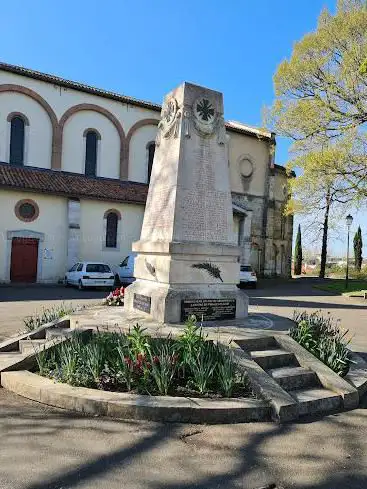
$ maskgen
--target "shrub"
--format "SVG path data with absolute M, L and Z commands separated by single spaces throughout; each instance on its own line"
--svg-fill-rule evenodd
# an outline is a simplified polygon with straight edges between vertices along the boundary
M 229 348 L 217 345 L 205 338 L 202 329 L 197 326 L 194 318 L 190 318 L 182 335 L 175 339 L 170 336 L 163 338 L 150 336 L 137 323 L 126 335 L 122 332 L 105 332 L 97 331 L 88 338 L 76 333 L 62 343 L 55 344 L 53 348 L 37 353 L 38 370 L 40 374 L 75 386 L 82 386 L 113 391 L 134 392 L 155 395 L 175 395 L 220 396 L 224 397 L 252 395 L 247 376 L 238 369 Z
M 296 324 L 290 331 L 290 336 L 302 346 L 318 358 L 340 376 L 344 376 L 348 373 L 351 361 L 348 345 L 351 339 L 347 339 L 348 330 L 344 331 L 339 327 L 338 323 L 333 321 L 331 317 L 324 317 L 320 312 L 310 313 L 304 312 L 302 313 L 295 313 L 293 318 Z

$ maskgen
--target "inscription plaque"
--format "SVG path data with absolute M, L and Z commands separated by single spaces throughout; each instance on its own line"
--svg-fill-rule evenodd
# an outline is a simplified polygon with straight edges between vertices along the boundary
M 236 299 L 193 299 L 191 300 L 181 300 L 181 321 L 185 321 L 190 315 L 195 315 L 198 321 L 204 320 L 205 321 L 231 319 L 235 319 L 236 313 Z
M 133 308 L 136 309 L 140 310 L 146 313 L 150 314 L 151 310 L 151 297 L 140 294 L 138 294 L 134 293 L 133 302 Z

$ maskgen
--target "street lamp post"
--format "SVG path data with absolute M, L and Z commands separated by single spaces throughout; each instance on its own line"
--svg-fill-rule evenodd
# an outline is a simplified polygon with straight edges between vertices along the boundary
M 346 273 L 345 287 L 346 291 L 348 289 L 349 273 L 349 241 L 350 229 L 353 222 L 353 217 L 349 214 L 346 218 L 346 223 L 348 231 L 347 234 L 347 254 Z

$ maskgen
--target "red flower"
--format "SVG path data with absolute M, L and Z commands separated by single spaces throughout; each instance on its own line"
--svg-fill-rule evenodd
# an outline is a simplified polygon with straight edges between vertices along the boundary
M 137 356 L 137 361 L 139 362 L 143 362 L 145 359 L 145 355 L 144 355 L 141 353 L 140 352 Z
M 124 296 L 124 290 L 125 290 L 123 286 L 119 289 L 120 291 L 120 295 L 123 296 Z
M 153 359 L 153 363 L 157 365 L 158 364 L 160 363 L 158 356 L 154 356 Z
M 131 359 L 128 357 L 124 357 L 124 361 L 126 365 L 127 364 L 130 368 L 132 364 L 133 363 Z

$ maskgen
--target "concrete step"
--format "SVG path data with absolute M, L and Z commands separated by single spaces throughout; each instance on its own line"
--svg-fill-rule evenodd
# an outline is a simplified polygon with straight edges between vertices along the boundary
M 318 387 L 321 385 L 317 376 L 313 371 L 306 369 L 302 367 L 280 367 L 282 368 L 271 369 L 266 372 L 273 377 L 279 384 L 284 390 L 291 391 L 297 389 L 301 389 L 309 387 Z
M 259 336 L 261 337 L 247 338 L 236 342 L 243 350 L 248 351 L 254 351 L 270 349 L 279 347 L 276 342 L 274 337 L 270 336 Z
M 37 340 L 31 339 L 33 340 L 20 340 L 19 343 L 19 351 L 24 354 L 30 354 L 39 350 L 43 348 L 41 347 L 46 343 L 46 339 L 35 339 Z
M 290 352 L 280 349 L 271 349 L 267 350 L 261 350 L 251 351 L 250 354 L 251 358 L 259 364 L 264 370 L 268 370 L 288 366 L 298 366 L 298 363 L 294 354 Z
M 341 396 L 335 392 L 322 388 L 307 388 L 305 389 L 300 389 L 289 392 L 290 395 L 296 400 L 299 405 L 299 414 L 302 416 L 310 414 L 334 412 L 342 408 L 343 405 Z
M 50 340 L 56 338 L 64 336 L 68 336 L 72 334 L 73 332 L 74 331 L 69 328 L 51 328 L 46 330 L 46 340 Z

